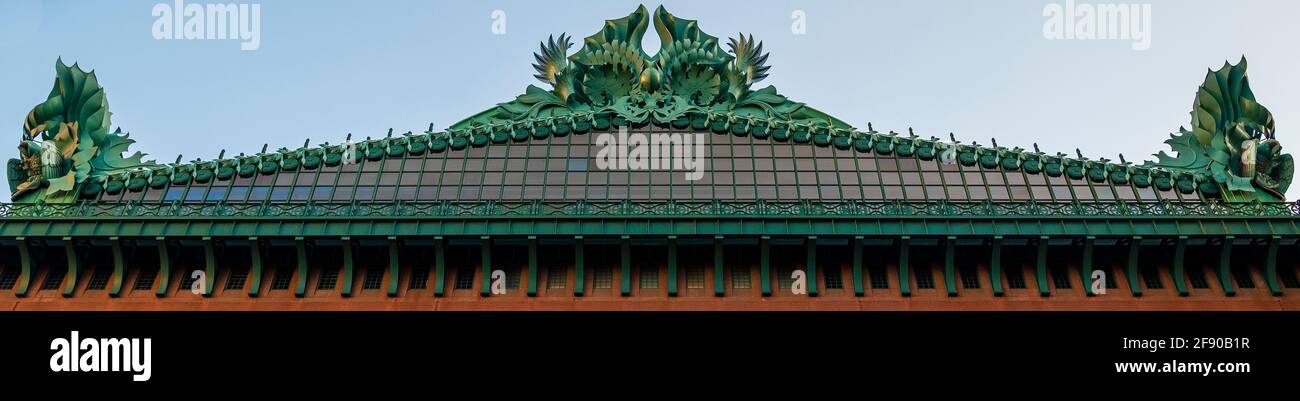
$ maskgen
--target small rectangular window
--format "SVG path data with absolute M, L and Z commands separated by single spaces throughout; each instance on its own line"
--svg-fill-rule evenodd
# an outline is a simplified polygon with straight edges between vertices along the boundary
M 180 284 L 177 289 L 177 293 L 190 292 L 194 284 L 198 279 L 194 274 L 194 270 L 189 270 L 181 269 L 181 277 Z
M 1186 270 L 1186 274 L 1193 288 L 1198 289 L 1206 289 L 1210 287 L 1207 281 L 1202 266 L 1188 266 Z
M 1022 267 L 1017 265 L 1018 266 L 1010 266 L 1004 267 L 1009 289 L 1022 289 L 1026 288 Z
M 232 270 L 224 288 L 226 290 L 240 290 L 244 288 L 248 277 L 249 272 L 248 268 L 231 269 Z
M 686 287 L 689 289 L 701 289 L 705 288 L 705 273 L 703 267 L 692 267 L 687 269 L 686 280 Z
M 1069 278 L 1069 271 L 1067 267 L 1062 265 L 1058 265 L 1050 269 L 1050 273 L 1053 283 L 1053 287 L 1057 289 L 1068 289 L 1072 288 L 1072 284 Z
M 1231 268 L 1231 272 L 1238 287 L 1246 289 L 1251 289 L 1255 288 L 1255 284 L 1248 268 L 1243 266 L 1235 266 Z
M 597 267 L 593 273 L 593 288 L 598 289 L 608 289 L 612 288 L 613 281 L 612 268 L 608 267 Z
M 547 289 L 562 289 L 567 287 L 567 268 L 563 267 L 552 267 L 548 269 L 547 284 Z
M 843 287 L 842 273 L 837 265 L 833 267 L 828 267 L 824 269 L 824 277 L 825 287 L 828 289 L 842 289 Z
M 871 288 L 874 289 L 888 289 L 889 287 L 888 275 L 885 266 L 868 267 L 868 275 L 870 276 Z
M 522 273 L 521 268 L 516 267 L 514 268 L 509 268 L 505 269 L 506 276 L 506 280 L 505 285 L 507 289 L 518 289 L 520 286 Z
M 62 285 L 66 271 L 61 269 L 57 270 L 50 270 L 45 277 L 40 289 L 43 290 L 56 290 Z
M 781 268 L 777 270 L 777 285 L 779 290 L 783 291 L 791 289 L 794 283 L 794 278 L 792 277 L 794 270 L 789 268 Z
M 329 268 L 321 270 L 317 285 L 317 290 L 332 290 L 335 288 L 337 281 L 339 272 L 339 268 Z
M 639 286 L 643 289 L 655 289 L 659 288 L 659 271 L 657 268 L 649 267 L 642 267 L 639 271 Z
M 158 269 L 155 265 L 147 268 L 143 268 L 137 276 L 136 280 L 133 286 L 133 290 L 148 290 L 152 288 L 156 279 L 158 273 Z
M 751 273 L 749 267 L 745 266 L 746 267 L 733 267 L 731 270 L 731 274 L 732 288 L 737 289 L 752 289 Z
M 408 289 L 427 289 L 429 276 L 429 269 L 417 268 L 412 270 L 410 280 L 408 284 Z
M 287 290 L 290 286 L 292 282 L 294 270 L 291 268 L 283 267 L 277 269 L 272 281 L 271 290 Z
M 968 289 L 976 289 L 980 288 L 980 284 L 978 272 L 978 268 L 975 266 L 966 266 L 960 269 L 961 280 L 963 288 Z
M 381 288 L 384 275 L 384 268 L 376 267 L 372 267 L 367 269 L 363 284 L 363 289 L 372 290 Z M 459 278 L 458 276 L 457 286 L 458 290 L 460 288 L 459 283 Z M 471 277 L 471 286 L 472 284 L 472 275 Z
M 113 271 L 112 269 L 102 266 L 95 268 L 95 269 L 87 285 L 86 291 L 97 290 L 103 290 L 105 289 Z
M 0 274 L 0 290 L 11 290 L 16 283 L 19 273 L 18 269 L 12 268 L 5 268 Z
M 1164 288 L 1160 278 L 1159 269 L 1155 266 L 1148 266 L 1141 269 L 1141 274 L 1146 288 L 1151 289 L 1159 289 Z
M 917 267 L 915 270 L 917 288 L 922 289 L 931 289 L 935 288 L 935 282 L 931 270 L 928 265 L 921 267 Z
M 1281 278 L 1285 288 L 1300 288 L 1300 279 L 1298 279 L 1295 269 L 1287 267 L 1284 267 L 1279 270 L 1279 275 Z
M 1119 279 L 1113 275 L 1111 270 L 1108 266 L 1103 268 L 1095 269 L 1103 272 L 1105 280 L 1105 288 L 1110 289 L 1117 289 Z

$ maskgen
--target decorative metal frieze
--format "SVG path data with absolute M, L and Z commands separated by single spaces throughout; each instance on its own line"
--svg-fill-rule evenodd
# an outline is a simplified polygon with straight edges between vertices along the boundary
M 259 204 L 147 203 L 100 204 L 87 202 L 71 204 L 0 204 L 0 218 L 12 220 L 70 219 L 238 219 L 249 218 L 428 219 L 507 218 L 655 217 L 674 218 L 767 218 L 771 217 L 862 218 L 928 217 L 941 218 L 967 217 L 1034 218 L 1084 217 L 1088 218 L 1169 217 L 1231 217 L 1300 218 L 1300 202 L 1088 202 L 1060 203 L 1038 202 L 794 201 L 725 201 L 703 202 L 646 201 L 594 202 L 581 201 L 461 202 L 334 203 L 265 203 Z

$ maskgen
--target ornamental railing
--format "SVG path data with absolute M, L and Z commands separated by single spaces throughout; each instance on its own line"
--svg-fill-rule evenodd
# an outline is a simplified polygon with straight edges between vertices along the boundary
M 1176 217 L 1300 217 L 1300 202 L 1243 203 L 1201 202 L 1033 202 L 865 201 L 715 201 L 709 202 L 633 201 L 593 202 L 579 201 L 492 201 L 470 202 L 445 201 L 425 202 L 411 201 L 332 203 L 139 203 L 0 204 L 0 219 L 30 220 L 43 219 L 153 219 L 341 218 L 516 218 L 621 217 L 650 218 L 900 218 L 970 218 L 987 217 L 1012 218 L 1057 218 L 1080 217 L 1106 218 L 1147 217 L 1153 218 Z

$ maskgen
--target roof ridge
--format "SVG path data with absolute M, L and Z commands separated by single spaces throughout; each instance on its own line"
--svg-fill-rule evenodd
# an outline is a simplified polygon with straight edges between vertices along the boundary
M 977 142 L 963 143 L 950 133 L 950 143 L 933 136 L 926 138 L 916 135 L 910 127 L 907 134 L 877 131 L 868 122 L 868 130 L 846 129 L 813 122 L 786 121 L 710 111 L 706 113 L 690 113 L 688 121 L 676 121 L 661 127 L 694 128 L 719 134 L 748 135 L 761 139 L 888 155 L 893 154 L 927 161 L 951 157 L 953 163 L 1012 171 L 1023 169 L 1030 174 L 1045 173 L 1049 175 L 1126 185 L 1131 181 L 1139 187 L 1155 186 L 1162 191 L 1177 188 L 1184 193 L 1195 192 L 1205 175 L 1134 164 L 1126 160 L 1115 162 L 1105 158 L 1089 159 L 1076 150 L 1078 156 L 1072 157 L 1063 153 L 1050 154 L 1033 149 L 999 147 L 994 139 L 990 147 Z M 588 112 L 562 116 L 526 118 L 506 124 L 494 124 L 438 131 L 408 132 L 395 136 L 391 128 L 387 136 L 337 144 L 326 142 L 311 147 L 309 138 L 302 147 L 280 149 L 230 157 L 219 156 L 215 159 L 144 166 L 99 178 L 111 194 L 129 186 L 139 190 L 145 183 L 156 188 L 206 182 L 215 177 L 224 180 L 236 175 L 250 177 L 255 175 L 339 165 L 349 145 L 354 148 L 354 159 L 377 160 L 499 144 L 547 139 L 551 137 L 605 131 L 617 126 L 643 127 L 648 124 L 631 123 L 609 113 Z M 142 179 L 133 186 L 125 182 L 136 178 Z M 942 155 L 951 148 L 951 155 Z

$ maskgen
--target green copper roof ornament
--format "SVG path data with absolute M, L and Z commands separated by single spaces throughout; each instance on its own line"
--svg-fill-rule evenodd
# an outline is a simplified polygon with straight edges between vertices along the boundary
M 1228 201 L 1285 201 L 1285 193 L 1293 178 L 1294 164 L 1291 154 L 1281 154 L 1281 145 L 1275 138 L 1275 128 L 1272 114 L 1254 99 L 1246 73 L 1247 63 L 1244 56 L 1237 65 L 1226 64 L 1217 71 L 1209 71 L 1194 100 L 1190 130 L 1180 127 L 1179 133 L 1166 140 L 1177 156 L 1171 156 L 1162 151 L 1155 162 L 1148 162 L 1144 167 L 1155 167 L 1202 177 L 1195 188 L 1205 195 L 1221 197 Z
M 598 130 L 609 129 L 610 123 L 672 125 L 682 129 L 688 126 L 707 126 L 741 135 L 753 130 L 765 135 L 773 126 L 804 133 L 823 129 L 853 130 L 847 123 L 780 95 L 772 86 L 754 90 L 752 86 L 766 77 L 768 55 L 752 36 L 739 35 L 728 42 L 729 53 L 723 50 L 718 39 L 701 31 L 696 21 L 676 17 L 660 6 L 652 14 L 642 5 L 626 17 L 606 21 L 602 30 L 585 38 L 575 54 L 567 55 L 571 44 L 566 34 L 549 37 L 534 56 L 535 77 L 553 88 L 549 90 L 531 85 L 518 97 L 452 125 L 449 130 L 471 130 L 485 134 L 500 130 L 503 137 L 522 125 L 536 136 L 549 132 L 586 131 L 589 124 Z M 642 38 L 652 24 L 661 42 L 660 51 L 652 56 L 641 47 Z M 556 117 L 567 118 L 568 125 L 553 126 Z M 547 120 L 546 125 L 529 127 L 533 121 Z
M 119 129 L 110 132 L 111 124 L 108 103 L 93 71 L 88 73 L 76 65 L 68 68 L 61 59 L 56 62 L 56 78 L 54 86 L 46 101 L 34 107 L 26 117 L 19 147 L 20 159 L 9 159 L 7 168 L 12 200 L 17 203 L 72 203 L 84 192 L 88 197 L 97 194 L 108 176 L 155 163 L 140 160 L 144 155 L 137 152 L 129 156 L 122 155 L 134 141 Z

